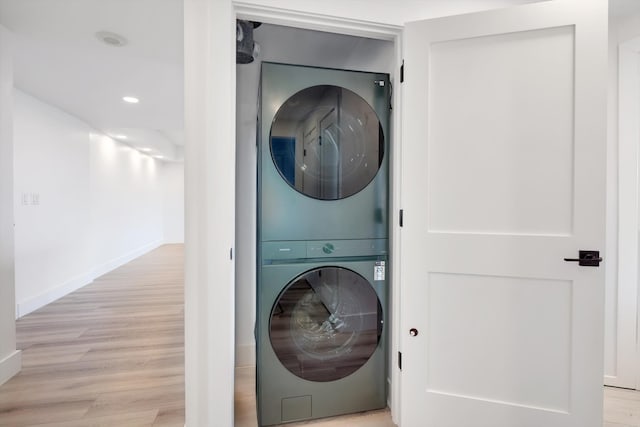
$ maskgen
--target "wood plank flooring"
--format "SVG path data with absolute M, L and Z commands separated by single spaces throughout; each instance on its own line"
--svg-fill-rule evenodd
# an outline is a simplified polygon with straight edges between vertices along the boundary
M 126 427 L 169 426 L 180 427 L 184 425 L 183 245 L 165 245 L 98 279 L 93 283 L 17 321 L 18 347 L 23 350 L 23 371 L 0 388 L 0 427 Z M 640 427 L 640 392 L 605 387 L 605 427 Z M 254 368 L 237 368 L 235 389 L 236 427 L 256 427 Z M 389 411 L 375 411 L 367 413 L 286 425 L 291 427 L 307 425 L 315 427 L 393 427 Z
M 183 245 L 165 245 L 97 279 L 93 283 L 17 320 L 18 349 L 22 349 L 23 370 L 0 388 L 0 426 L 14 427 L 27 426 L 49 427 L 102 426 L 184 426 Z

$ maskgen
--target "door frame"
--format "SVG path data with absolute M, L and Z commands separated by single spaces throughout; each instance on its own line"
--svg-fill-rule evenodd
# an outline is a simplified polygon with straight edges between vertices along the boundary
M 618 120 L 617 124 L 618 138 L 618 264 L 616 311 L 616 355 L 615 366 L 616 376 L 606 376 L 607 385 L 640 389 L 640 372 L 636 366 L 640 363 L 640 346 L 637 339 L 637 332 L 640 328 L 640 318 L 637 314 L 640 307 L 638 248 L 640 242 L 638 234 L 640 223 L 640 127 L 637 122 L 640 115 L 640 74 L 640 36 L 618 44 L 618 85 L 617 89 L 618 101 Z
M 400 425 L 400 372 L 398 366 L 400 315 L 400 262 L 400 237 L 398 224 L 401 195 L 400 181 L 402 140 L 401 135 L 401 88 L 399 72 L 402 61 L 402 26 L 360 21 L 333 16 L 293 11 L 253 4 L 249 2 L 232 0 L 235 18 L 304 29 L 390 41 L 394 43 L 395 73 L 392 77 L 393 91 L 391 116 L 392 142 L 390 146 L 390 163 L 389 186 L 390 195 L 389 218 L 390 248 L 389 264 L 390 278 L 388 282 L 391 289 L 389 300 L 391 315 L 390 338 L 388 342 L 388 353 L 390 372 L 388 403 L 394 423 Z M 237 224 L 237 226 L 248 226 L 248 224 Z

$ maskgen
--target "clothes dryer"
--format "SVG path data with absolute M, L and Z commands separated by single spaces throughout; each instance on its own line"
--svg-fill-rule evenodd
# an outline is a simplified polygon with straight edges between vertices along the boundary
M 386 240 L 369 240 L 365 245 L 360 241 L 344 241 L 270 242 L 263 244 L 263 256 L 258 295 L 257 334 L 257 388 L 259 425 L 264 426 L 382 408 L 386 407 L 386 334 L 385 321 L 388 291 L 385 278 Z M 358 252 L 359 256 L 346 255 Z
M 275 241 L 343 239 L 369 239 L 388 238 L 388 175 L 390 86 L 388 74 L 349 71 L 270 63 L 262 63 L 260 91 L 258 210 L 259 241 Z

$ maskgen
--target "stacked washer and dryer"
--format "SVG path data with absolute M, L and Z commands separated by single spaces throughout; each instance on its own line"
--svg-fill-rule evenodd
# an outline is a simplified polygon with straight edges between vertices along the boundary
M 262 66 L 258 142 L 258 265 L 256 330 L 258 423 L 263 426 L 382 408 L 386 406 L 388 289 L 387 284 L 388 225 L 389 77 L 384 74 L 307 67 L 264 62 Z

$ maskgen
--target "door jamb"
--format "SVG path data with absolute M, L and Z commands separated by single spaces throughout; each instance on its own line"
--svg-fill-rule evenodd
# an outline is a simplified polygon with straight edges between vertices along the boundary
M 253 4 L 249 1 L 232 1 L 233 5 L 236 18 L 305 29 L 391 41 L 394 43 L 396 76 L 391 75 L 394 86 L 391 116 L 392 141 L 390 163 L 391 168 L 389 177 L 390 203 L 389 227 L 390 237 L 390 250 L 389 265 L 391 290 L 390 294 L 391 328 L 388 366 L 390 370 L 391 384 L 387 384 L 389 391 L 388 403 L 390 407 L 393 422 L 400 426 L 400 384 L 401 378 L 397 360 L 400 349 L 400 276 L 400 236 L 398 224 L 400 204 L 400 179 L 402 146 L 401 131 L 401 88 L 399 71 L 402 64 L 402 26 L 346 19 L 341 17 L 322 15 L 276 8 Z
M 616 371 L 623 374 L 607 378 L 612 385 L 627 387 L 640 388 L 640 373 L 636 367 L 640 359 L 640 349 L 637 332 L 640 328 L 640 320 L 637 315 L 640 304 L 638 288 L 638 257 L 640 205 L 639 195 L 640 187 L 640 127 L 638 123 L 640 112 L 640 37 L 623 42 L 618 45 L 618 159 L 618 250 L 617 311 L 616 318 L 624 317 L 635 319 L 632 327 L 626 322 L 617 321 L 617 350 Z M 620 355 L 632 353 L 631 363 L 624 363 Z

